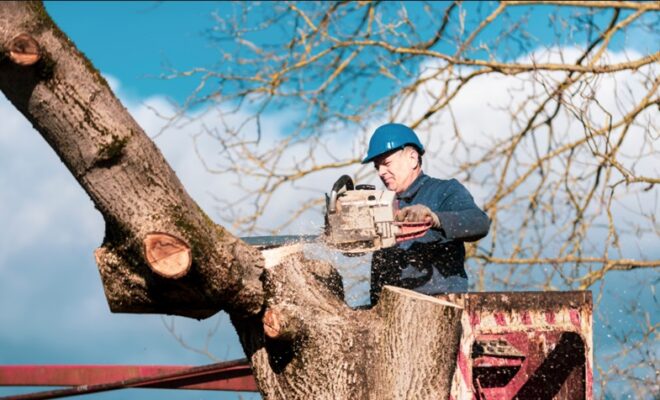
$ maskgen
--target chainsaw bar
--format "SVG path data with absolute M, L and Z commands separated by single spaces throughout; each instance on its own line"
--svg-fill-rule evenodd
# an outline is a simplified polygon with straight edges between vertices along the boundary
M 240 239 L 250 245 L 258 248 L 262 250 L 300 243 L 311 243 L 321 241 L 321 235 L 275 235 L 273 236 L 259 236 L 241 237 Z

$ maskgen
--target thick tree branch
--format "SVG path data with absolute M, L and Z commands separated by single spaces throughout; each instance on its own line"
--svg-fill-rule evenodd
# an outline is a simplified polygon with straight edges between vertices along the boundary
M 263 301 L 259 277 L 263 261 L 258 251 L 244 244 L 209 219 L 188 195 L 160 152 L 112 93 L 104 79 L 51 21 L 40 2 L 2 2 L 0 6 L 0 49 L 10 49 L 9 57 L 0 59 L 0 89 L 46 140 L 89 195 L 107 223 L 103 246 L 95 253 L 111 310 L 119 312 L 152 312 L 202 317 L 211 316 L 222 308 L 242 315 L 259 312 Z M 169 241 L 153 240 L 153 231 L 174 239 Z M 41 54 L 37 62 L 29 58 Z

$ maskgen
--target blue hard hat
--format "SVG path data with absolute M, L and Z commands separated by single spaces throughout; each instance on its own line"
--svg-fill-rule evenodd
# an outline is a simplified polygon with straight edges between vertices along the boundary
M 370 140 L 366 157 L 362 161 L 363 164 L 370 162 L 375 158 L 385 153 L 405 147 L 407 145 L 414 145 L 418 150 L 420 155 L 424 154 L 424 148 L 414 131 L 410 128 L 402 124 L 394 123 L 389 123 L 381 126 L 375 130 Z

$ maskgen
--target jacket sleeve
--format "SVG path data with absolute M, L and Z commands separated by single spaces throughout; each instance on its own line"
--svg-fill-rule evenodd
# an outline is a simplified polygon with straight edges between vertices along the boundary
M 490 220 L 485 212 L 482 211 L 475 203 L 471 195 L 464 186 L 454 179 L 449 182 L 449 188 L 440 196 L 437 204 L 433 207 L 433 211 L 437 214 L 441 224 L 440 231 L 447 240 L 475 241 L 481 239 L 487 235 L 490 225 Z

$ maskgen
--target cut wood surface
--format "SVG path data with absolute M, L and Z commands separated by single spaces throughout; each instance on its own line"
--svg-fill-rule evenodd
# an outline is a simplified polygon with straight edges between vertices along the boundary
M 182 240 L 169 234 L 157 232 L 146 234 L 146 236 L 143 242 L 145 255 L 148 262 L 153 271 L 166 278 L 179 278 L 185 275 L 190 269 L 192 259 L 190 247 Z
M 24 33 L 22 33 L 11 40 L 8 47 L 10 60 L 16 64 L 23 66 L 29 66 L 34 64 L 39 61 L 40 57 L 39 45 L 36 40 L 29 35 Z

